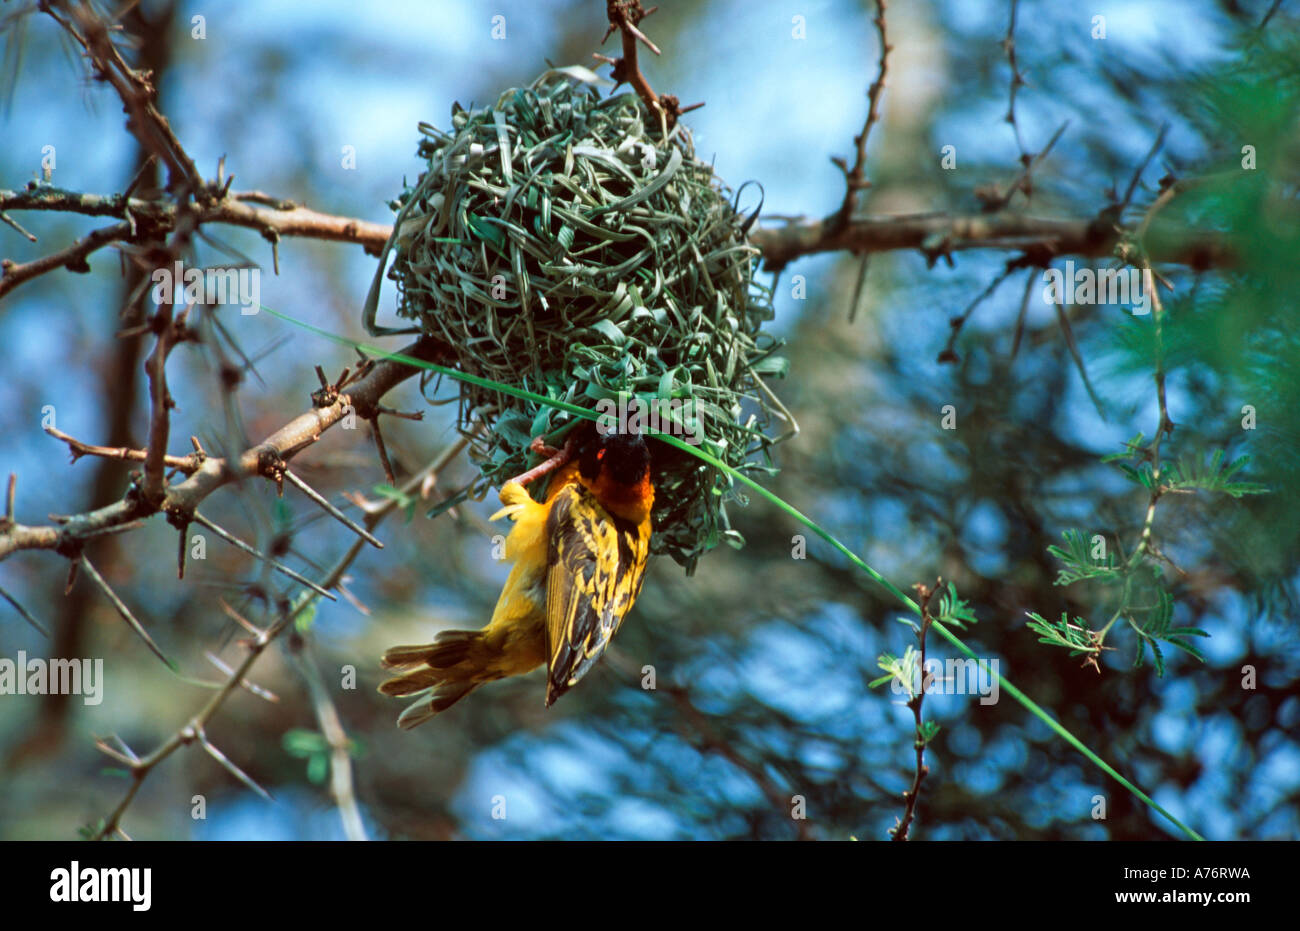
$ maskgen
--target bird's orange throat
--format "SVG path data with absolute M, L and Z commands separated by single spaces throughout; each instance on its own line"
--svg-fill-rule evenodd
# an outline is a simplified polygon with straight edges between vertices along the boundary
M 632 484 L 625 484 L 612 480 L 608 475 L 602 474 L 593 481 L 583 480 L 583 484 L 587 486 L 607 511 L 614 516 L 639 524 L 649 518 L 654 499 L 654 491 L 648 469 L 639 482 Z

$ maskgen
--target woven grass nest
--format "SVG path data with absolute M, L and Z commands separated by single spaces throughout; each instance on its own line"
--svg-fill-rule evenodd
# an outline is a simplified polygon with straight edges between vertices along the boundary
M 774 472 L 769 454 L 773 420 L 792 422 L 762 378 L 785 374 L 786 361 L 774 354 L 781 344 L 760 329 L 773 315 L 770 292 L 754 280 L 758 253 L 744 235 L 753 217 L 740 214 L 730 190 L 695 156 L 690 137 L 680 126 L 663 142 L 658 119 L 634 93 L 602 98 L 596 75 L 582 68 L 550 69 L 526 87 L 507 90 L 490 108 L 453 108 L 449 132 L 421 123 L 418 155 L 428 168 L 397 200 L 391 277 L 398 285 L 398 314 L 449 346 L 459 370 L 595 410 L 602 399 L 646 412 L 657 398 L 662 430 L 701 441 L 702 449 L 740 470 Z M 700 555 L 723 541 L 744 544 L 728 522 L 724 503 L 738 493 L 727 475 L 664 443 L 651 442 L 656 498 L 652 552 L 669 555 L 691 570 Z M 541 461 L 528 445 L 537 435 L 558 446 L 580 418 L 531 401 L 461 382 L 459 420 L 462 433 L 483 422 L 470 449 L 482 472 L 471 493 L 478 496 Z M 366 321 L 375 332 L 373 296 Z

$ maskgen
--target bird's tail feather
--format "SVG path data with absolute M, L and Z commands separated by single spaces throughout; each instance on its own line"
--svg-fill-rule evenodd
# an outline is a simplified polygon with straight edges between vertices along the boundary
M 481 684 L 480 674 L 486 665 L 483 661 L 486 647 L 482 631 L 449 630 L 440 633 L 433 644 L 397 646 L 386 651 L 381 661 L 383 668 L 398 670 L 397 674 L 381 683 L 378 690 L 383 694 L 396 697 L 418 695 L 420 699 L 405 709 L 398 719 L 399 726 L 407 730 L 446 710 Z
M 434 717 L 474 690 L 479 683 L 471 681 L 447 683 L 431 691 L 405 709 L 399 716 L 397 722 L 399 727 L 408 730 Z

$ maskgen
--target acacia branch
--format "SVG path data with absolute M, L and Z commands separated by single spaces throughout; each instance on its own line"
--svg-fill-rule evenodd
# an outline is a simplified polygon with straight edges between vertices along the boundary
M 392 226 L 317 212 L 289 200 L 277 199 L 258 191 L 230 191 L 220 198 L 194 207 L 198 224 L 215 223 L 255 229 L 269 240 L 288 236 L 357 243 L 376 254 L 386 244 Z M 170 233 L 175 224 L 176 206 L 165 200 L 81 193 L 34 181 L 21 190 L 0 190 L 0 210 L 30 210 L 73 213 L 88 216 L 112 217 L 130 221 L 132 237 Z
M 110 447 L 85 443 L 51 426 L 45 426 L 45 432 L 67 444 L 74 463 L 83 456 L 93 456 L 102 458 L 144 463 L 148 455 L 147 450 L 122 447 Z M 197 452 L 184 457 L 169 455 L 164 456 L 164 463 L 168 469 L 180 471 L 188 475 L 196 471 L 202 463 L 204 457 Z
M 146 150 L 168 164 L 175 201 L 132 198 L 128 194 L 109 196 L 80 194 L 33 182 L 22 192 L 0 190 L 0 218 L 9 210 L 47 210 L 116 217 L 123 222 L 93 232 L 64 249 L 26 264 L 0 260 L 0 298 L 23 282 L 61 267 L 87 272 L 86 256 L 110 243 L 153 241 L 176 230 L 183 210 L 188 233 L 208 222 L 254 228 L 275 247 L 284 235 L 356 243 L 377 256 L 389 239 L 392 226 L 320 213 L 257 191 L 231 194 L 219 171 L 216 184 L 206 184 L 156 105 L 157 91 L 148 72 L 131 68 L 113 42 L 110 28 L 88 3 L 41 1 L 40 5 L 85 51 L 95 75 L 113 86 L 129 115 L 128 126 Z M 1003 44 L 1012 71 L 1007 119 L 1014 129 L 1025 170 L 1003 197 L 986 200 L 986 216 L 931 214 L 898 217 L 851 219 L 858 193 L 869 184 L 865 177 L 866 147 L 871 128 L 878 119 L 889 51 L 884 0 L 878 0 L 875 22 L 880 42 L 879 73 L 868 91 L 868 113 L 862 132 L 855 138 L 856 158 L 852 169 L 837 159 L 846 176 L 846 197 L 838 212 L 820 221 L 801 221 L 757 230 L 751 238 L 761 251 L 767 268 L 776 271 L 800 256 L 844 249 L 859 255 L 902 249 L 920 249 L 930 260 L 961 250 L 978 248 L 1023 251 L 1030 264 L 1044 264 L 1054 256 L 1071 255 L 1098 259 L 1112 253 L 1122 231 L 1104 212 L 1091 219 L 1035 218 L 998 212 L 1017 188 L 1028 192 L 1030 168 L 1050 147 L 1033 157 L 1024 149 L 1015 115 L 1016 90 L 1025 83 L 1014 53 L 1017 0 L 1012 0 L 1009 28 Z M 637 65 L 637 43 L 659 52 L 637 25 L 655 9 L 643 10 L 639 0 L 607 0 L 609 32 L 621 32 L 624 58 L 610 59 L 616 80 L 630 82 L 667 130 L 681 111 L 674 96 L 656 96 Z M 1203 268 L 1233 264 L 1235 256 L 1220 236 L 1199 231 L 1176 231 L 1150 258 Z M 156 483 L 157 467 L 147 470 Z
M 777 270 L 802 257 L 825 252 L 846 251 L 862 254 L 916 249 L 932 259 L 974 249 L 1022 252 L 1034 256 L 1100 258 L 1112 255 L 1126 227 L 1118 226 L 1108 215 L 1089 218 L 1050 218 L 1008 212 L 975 214 L 932 213 L 855 218 L 842 225 L 839 211 L 821 220 L 798 219 L 762 226 L 750 233 L 750 241 L 760 250 L 767 269 Z M 0 210 L 43 210 L 97 216 L 131 217 L 131 221 L 100 230 L 64 252 L 20 266 L 7 260 L 0 264 L 0 297 L 24 281 L 65 265 L 83 272 L 85 255 L 115 240 L 130 242 L 170 232 L 176 223 L 177 207 L 166 202 L 76 193 L 33 184 L 25 191 L 0 190 Z M 255 229 L 273 243 L 283 236 L 355 243 L 376 254 L 388 240 L 392 226 L 323 213 L 297 205 L 284 209 L 240 199 L 247 195 L 231 194 L 221 201 L 193 209 L 196 225 L 215 223 Z M 1183 228 L 1154 230 L 1148 248 L 1153 261 L 1186 265 L 1198 269 L 1233 266 L 1238 257 L 1226 238 L 1216 233 Z
M 1021 163 L 1026 170 L 1030 167 L 1033 157 L 1025 147 L 1016 114 L 1016 102 L 1018 90 L 1027 84 L 1023 73 L 1019 67 L 1016 51 L 1015 36 L 1019 0 L 1010 0 L 1010 11 L 1008 29 L 1002 43 L 1010 68 L 1009 95 L 1008 110 L 1004 120 L 1012 127 Z M 1023 183 L 1026 196 L 1031 192 L 1028 186 L 1028 173 L 1019 184 L 1013 186 L 1007 193 L 1008 199 Z
M 86 539 L 161 512 L 177 525 L 189 522 L 200 503 L 228 483 L 252 476 L 274 477 L 275 463 L 283 463 L 318 440 L 322 434 L 352 412 L 359 419 L 368 419 L 376 413 L 381 397 L 420 370 L 395 359 L 375 362 L 367 373 L 327 403 L 305 412 L 234 459 L 208 456 L 182 481 L 165 487 L 161 499 L 152 503 L 132 488 L 121 500 L 92 511 L 60 519 L 53 525 L 29 526 L 13 522 L 0 527 L 0 560 L 19 550 L 39 549 L 52 550 L 70 558 L 78 556 Z M 431 362 L 442 355 L 442 343 L 423 337 L 400 351 L 401 355 Z
M 178 208 L 171 201 L 73 192 L 33 181 L 23 191 L 0 190 L 0 210 L 33 210 L 117 218 L 123 222 L 96 230 L 58 252 L 22 264 L 6 259 L 0 262 L 0 298 L 28 280 L 63 267 L 79 272 L 90 271 L 86 259 L 92 253 L 114 242 L 135 243 L 154 241 L 176 231 Z M 274 245 L 282 237 L 296 237 L 361 244 L 368 252 L 377 255 L 387 241 L 392 229 L 389 225 L 322 213 L 287 201 L 276 201 L 256 192 L 234 192 L 214 201 L 188 207 L 195 228 L 211 223 L 254 229 Z
M 144 465 L 143 493 L 147 501 L 158 501 L 165 492 L 166 448 L 170 432 L 170 410 L 174 405 L 167 386 L 165 371 L 166 361 L 175 342 L 173 330 L 177 323 L 172 314 L 171 295 L 168 295 L 168 302 L 159 305 L 156 321 L 158 331 L 153 352 L 144 364 L 148 381 L 151 411 L 148 443 Z
M 893 48 L 888 42 L 886 14 L 887 10 L 886 0 L 876 0 L 876 15 L 873 20 L 879 37 L 880 53 L 877 77 L 868 90 L 868 111 L 862 131 L 855 138 L 855 161 L 851 170 L 842 158 L 833 157 L 832 161 L 845 174 L 846 192 L 836 220 L 837 225 L 846 226 L 851 220 L 861 191 L 870 187 L 871 183 L 866 177 L 867 146 L 872 127 L 879 121 L 879 108 L 888 71 L 888 57 Z
M 74 4 L 42 0 L 39 7 L 49 15 L 84 49 L 96 77 L 109 83 L 119 96 L 129 117 L 127 127 L 137 138 L 144 150 L 157 156 L 167 165 L 172 186 L 182 186 L 196 198 L 206 186 L 193 161 L 185 151 L 165 118 L 156 107 L 157 91 L 148 72 L 134 69 L 127 63 L 114 43 L 108 25 L 89 3 L 81 2 Z
M 836 214 L 820 221 L 796 220 L 781 226 L 765 226 L 750 234 L 751 242 L 760 249 L 767 269 L 776 271 L 798 258 L 818 253 L 848 250 L 859 254 L 917 249 L 932 260 L 957 252 L 978 249 L 1022 252 L 1045 260 L 1060 256 L 1100 258 L 1112 255 L 1125 229 L 1103 218 L 1049 218 L 1010 213 L 978 215 L 928 213 L 886 217 L 862 217 L 841 228 Z M 1197 269 L 1235 265 L 1238 257 L 1226 238 L 1214 233 L 1186 229 L 1162 231 L 1148 246 L 1153 261 L 1187 265 Z
M 254 636 L 243 642 L 247 649 L 246 655 L 208 702 L 150 754 L 141 759 L 118 739 L 123 752 L 116 750 L 106 740 L 97 741 L 97 747 L 128 767 L 133 782 L 122 800 L 98 826 L 92 839 L 103 839 L 121 832 L 120 821 L 146 779 L 156 766 L 177 750 L 197 740 L 203 741 L 204 728 L 220 709 L 228 697 L 243 686 L 253 666 L 266 649 L 289 625 L 315 602 L 316 594 L 308 590 L 292 605 L 282 603 L 276 620 L 266 629 L 257 628 L 227 607 L 227 612 Z M 469 438 L 461 437 L 444 451 L 427 467 L 409 480 L 402 490 L 403 496 L 416 493 L 425 482 L 440 472 L 468 445 Z M 336 587 L 366 543 L 359 537 L 321 579 L 319 587 L 325 589 Z M 393 497 L 365 515 L 365 525 L 371 531 L 397 508 L 400 497 Z M 417 370 L 404 366 L 409 376 Z M 405 354 L 414 355 L 412 346 Z
M 611 58 L 597 53 L 592 56 L 612 66 L 612 76 L 616 87 L 626 82 L 633 88 L 649 110 L 659 118 L 662 138 L 666 139 L 669 130 L 675 122 L 678 113 L 669 111 L 664 105 L 664 99 L 656 95 L 639 67 L 637 42 L 642 42 L 657 55 L 661 52 L 638 27 L 640 22 L 655 11 L 657 6 L 646 12 L 642 7 L 640 0 L 607 0 L 607 16 L 609 25 L 602 42 L 606 41 L 613 32 L 619 31 L 623 53 L 622 58 Z
M 0 261 L 0 298 L 22 283 L 62 267 L 74 272 L 84 273 L 90 270 L 85 258 L 99 249 L 116 241 L 130 241 L 132 231 L 129 223 L 121 223 L 98 229 L 56 252 L 25 263 L 17 263 L 7 258 Z

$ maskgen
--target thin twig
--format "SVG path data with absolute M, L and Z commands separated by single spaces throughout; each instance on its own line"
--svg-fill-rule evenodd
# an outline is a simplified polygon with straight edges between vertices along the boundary
M 0 260 L 0 298 L 20 284 L 61 267 L 80 273 L 88 272 L 90 268 L 85 259 L 93 252 L 113 242 L 130 240 L 132 232 L 131 224 L 124 222 L 101 228 L 83 237 L 67 247 L 52 254 L 24 263 L 16 263 L 8 259 Z
M 1027 200 L 1033 195 L 1032 172 L 1050 153 L 1070 124 L 1067 119 L 1058 128 L 1041 151 L 1029 157 L 1028 161 L 1024 163 L 1020 175 L 1003 192 L 994 185 L 993 190 L 986 192 L 977 187 L 974 194 L 983 201 L 985 211 L 992 213 L 1006 208 L 1017 191 L 1023 192 Z
M 541 445 L 540 438 L 535 438 L 530 447 L 533 452 L 543 455 L 545 459 L 540 464 L 511 479 L 507 482 L 525 485 L 559 468 L 572 460 L 575 450 L 576 436 L 571 433 L 566 439 L 563 447 L 557 451 Z
M 271 703 L 278 703 L 280 698 L 273 692 L 244 678 L 239 684 L 252 694 Z M 233 669 L 218 656 L 209 651 L 205 651 L 205 657 L 220 671 L 228 677 L 233 675 Z
M 390 486 L 396 486 L 396 481 L 394 471 L 388 456 L 379 422 L 379 418 L 377 415 L 371 419 L 372 432 L 378 454 L 387 482 Z
M 0 597 L 2 597 L 10 603 L 29 624 L 48 639 L 50 635 L 30 613 L 25 608 L 21 603 L 2 587 L 0 587 Z
M 1151 161 L 1162 146 L 1170 125 L 1166 123 L 1160 129 L 1155 140 L 1142 161 L 1135 170 L 1123 198 L 1118 207 L 1117 218 L 1131 202 L 1142 175 Z
M 147 450 L 122 447 L 111 447 L 89 444 L 79 440 L 48 424 L 43 431 L 68 445 L 73 463 L 83 456 L 93 456 L 124 461 L 144 462 L 148 455 Z M 195 454 L 185 457 L 169 455 L 162 457 L 166 468 L 180 471 L 188 475 L 197 470 L 202 463 L 202 457 Z
M 1273 0 L 1273 1 L 1263 17 L 1256 27 L 1256 31 L 1261 31 L 1266 28 L 1272 18 L 1281 6 L 1284 0 Z
M 382 549 L 384 545 L 380 540 L 333 505 L 296 474 L 285 468 L 283 472 L 283 477 L 304 493 L 331 516 L 360 536 L 374 547 Z
M 160 505 L 150 505 L 135 494 L 96 510 L 72 516 L 52 526 L 27 526 L 13 522 L 0 526 L 0 560 L 23 549 L 75 550 L 79 542 L 108 528 L 119 527 L 161 511 L 179 523 L 213 492 L 242 477 L 261 475 L 267 458 L 286 461 L 317 441 L 325 430 L 342 421 L 352 410 L 362 417 L 389 391 L 420 370 L 400 361 L 384 360 L 376 363 L 362 379 L 348 386 L 347 393 L 338 395 L 330 404 L 308 410 L 234 459 L 206 456 L 201 466 L 183 481 L 168 487 L 165 499 Z M 443 347 L 433 339 L 423 338 L 399 350 L 401 355 L 419 360 L 440 359 Z
M 149 773 L 161 762 L 181 747 L 191 743 L 222 706 L 228 697 L 246 681 L 253 666 L 268 646 L 291 624 L 314 604 L 317 596 L 313 590 L 302 594 L 293 605 L 279 613 L 274 623 L 264 630 L 255 627 L 223 602 L 223 608 L 254 636 L 246 642 L 248 653 L 223 685 L 200 710 L 150 754 L 131 766 L 132 784 L 121 801 L 102 822 L 94 834 L 94 839 L 102 839 L 119 833 L 120 820 L 131 804 Z M 462 436 L 407 482 L 402 490 L 404 495 L 417 492 L 430 475 L 436 475 L 464 450 L 470 441 L 468 436 Z M 327 589 L 336 586 L 366 544 L 357 538 L 345 553 L 323 577 L 316 588 Z M 372 530 L 397 508 L 397 499 L 388 499 L 365 518 L 367 528 Z
M 949 320 L 950 332 L 945 348 L 938 354 L 937 361 L 941 363 L 954 363 L 958 361 L 958 357 L 955 351 L 955 344 L 959 335 L 965 324 L 976 308 L 994 292 L 1014 271 L 1015 267 L 1009 263 L 1007 268 L 980 293 L 964 310 L 961 314 Z
M 4 223 L 12 228 L 31 242 L 37 242 L 39 238 L 32 234 L 5 213 L 0 212 L 0 222 Z
M 906 841 L 913 820 L 922 782 L 929 770 L 924 761 L 924 753 L 927 742 L 924 734 L 923 705 L 926 688 L 926 666 L 927 634 L 933 619 L 927 609 L 933 596 L 943 586 L 940 578 L 932 589 L 920 583 L 913 586 L 918 593 L 918 600 L 921 610 L 921 620 L 916 632 L 919 642 L 919 653 L 920 687 L 906 704 L 913 711 L 915 726 L 914 747 L 916 760 L 912 784 L 904 794 L 905 806 L 903 815 L 899 822 L 890 832 L 892 841 Z
M 209 529 L 235 547 L 265 562 L 277 571 L 329 600 L 337 600 L 335 595 L 276 560 L 266 555 L 205 517 L 196 510 L 191 515 L 192 520 Z
M 1010 66 L 1009 95 L 1008 109 L 1005 119 L 1012 127 L 1022 167 L 1028 168 L 1032 161 L 1032 157 L 1025 148 L 1016 115 L 1016 100 L 1019 89 L 1027 84 L 1019 67 L 1016 53 L 1015 34 L 1019 0 L 1010 0 L 1010 10 L 1008 26 L 1002 45 Z
M 268 802 L 275 801 L 270 793 L 263 788 L 209 741 L 201 727 L 195 727 L 195 737 L 206 752 L 240 781 Z
M 173 184 L 184 184 L 195 197 L 205 188 L 202 177 L 155 104 L 157 93 L 147 73 L 135 70 L 126 62 L 113 42 L 109 27 L 88 3 L 46 2 L 40 8 L 52 17 L 86 52 L 96 75 L 114 88 L 131 118 L 127 124 L 139 141 L 144 151 L 157 155 L 168 167 Z
M 1136 566 L 1143 553 L 1151 550 L 1153 546 L 1153 527 L 1157 504 L 1163 493 L 1161 478 L 1162 466 L 1160 455 L 1162 440 L 1168 434 L 1172 434 L 1175 426 L 1169 415 L 1167 397 L 1163 337 L 1164 310 L 1157 286 L 1148 264 L 1143 268 L 1148 276 L 1144 283 L 1150 292 L 1153 319 L 1155 363 L 1153 377 L 1156 387 L 1158 407 L 1158 423 L 1153 437 L 1144 451 L 1145 458 L 1150 462 L 1152 470 L 1150 495 L 1139 542 L 1129 559 L 1129 566 Z
M 879 120 L 879 108 L 888 71 L 888 57 L 893 48 L 888 42 L 886 14 L 888 0 L 876 0 L 876 16 L 872 19 L 878 34 L 880 50 L 877 77 L 868 90 L 868 112 L 861 132 L 855 136 L 855 161 L 851 170 L 842 158 L 832 156 L 832 162 L 838 166 L 845 176 L 846 190 L 845 196 L 837 215 L 837 224 L 841 229 L 848 226 L 856 209 L 859 193 L 872 185 L 866 177 L 867 145 L 872 128 Z
M 79 564 L 109 599 L 118 612 L 133 630 L 156 656 L 174 671 L 180 668 L 163 653 L 143 626 L 90 562 L 83 553 L 79 560 Z
M 1017 317 L 1010 357 L 1014 360 L 1017 356 L 1023 335 L 1030 299 L 1034 285 L 1038 277 L 1038 270 L 1031 267 L 1026 277 L 1025 286 Z
M 149 434 L 142 489 L 146 502 L 157 505 L 165 498 L 166 448 L 170 433 L 170 410 L 174 403 L 169 394 L 165 372 L 166 363 L 173 344 L 173 295 L 167 295 L 165 301 L 158 306 L 155 322 L 157 334 L 154 349 L 145 364 L 150 400 L 150 419 Z
M 331 793 L 339 810 L 346 838 L 355 841 L 364 841 L 368 839 L 354 790 L 351 758 L 354 745 L 347 735 L 319 668 L 305 643 L 296 653 L 297 665 L 307 685 L 320 730 L 330 747 L 330 778 Z

